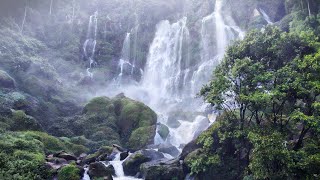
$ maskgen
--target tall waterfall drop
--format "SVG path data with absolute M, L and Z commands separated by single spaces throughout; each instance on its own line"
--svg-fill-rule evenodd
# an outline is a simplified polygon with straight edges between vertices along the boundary
M 199 98 L 195 98 L 202 86 L 210 80 L 214 67 L 219 64 L 229 43 L 244 36 L 244 32 L 238 27 L 232 17 L 223 12 L 223 0 L 217 0 L 214 11 L 200 21 L 202 27 L 198 30 L 201 40 L 199 58 L 191 58 L 191 35 L 188 28 L 188 17 L 183 17 L 173 24 L 166 20 L 160 21 L 156 27 L 155 36 L 150 46 L 146 64 L 144 68 L 144 73 L 140 83 L 130 85 L 122 83 L 118 92 L 123 92 L 129 97 L 142 101 L 158 113 L 158 131 L 161 126 L 167 126 L 169 130 L 169 135 L 163 138 L 157 133 L 155 137 L 155 145 L 175 146 L 179 151 L 186 144 L 195 138 L 203 131 L 208 128 L 215 119 L 215 115 L 212 110 Z M 126 65 L 132 65 L 132 61 L 127 59 L 127 50 L 129 38 L 132 34 L 128 34 L 124 42 L 122 54 L 122 63 L 120 60 L 120 76 L 123 73 Z
M 142 82 L 142 86 L 154 97 L 153 103 L 159 103 L 159 101 L 172 99 L 178 101 L 181 97 L 181 92 L 183 92 L 185 87 L 183 86 L 185 78 L 188 74 L 188 69 L 183 68 L 183 61 L 188 61 L 188 59 L 183 59 L 183 48 L 189 36 L 189 31 L 186 25 L 187 19 L 188 18 L 184 17 L 177 22 L 171 25 L 169 21 L 163 21 L 158 24 L 156 34 L 154 39 L 150 47 L 149 54 L 147 62 L 145 69 L 145 73 L 144 78 Z
M 131 37 L 131 33 L 127 33 L 124 41 L 123 44 L 121 58 L 119 61 L 118 67 L 119 71 L 119 74 L 116 80 L 117 81 L 117 85 L 119 85 L 123 84 L 123 77 L 125 72 L 128 72 L 124 70 L 126 69 L 124 68 L 129 69 L 133 68 L 133 66 L 130 62 L 131 54 Z M 127 68 L 128 66 L 132 68 Z M 131 74 L 132 75 L 130 71 L 129 74 Z
M 96 46 L 97 41 L 96 40 L 97 36 L 98 22 L 98 12 L 95 12 L 94 15 L 92 15 L 90 16 L 89 21 L 86 39 L 83 45 L 83 50 L 85 58 L 85 59 L 89 61 L 89 65 L 87 69 L 87 75 L 92 78 L 93 76 L 92 69 L 96 64 L 94 58 Z

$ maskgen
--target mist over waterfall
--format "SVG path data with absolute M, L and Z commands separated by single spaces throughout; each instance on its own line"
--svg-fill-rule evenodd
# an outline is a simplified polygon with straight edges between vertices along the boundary
M 142 101 L 148 105 L 158 113 L 158 123 L 167 126 L 170 133 L 166 138 L 161 137 L 157 132 L 155 139 L 155 144 L 162 144 L 173 145 L 179 149 L 196 137 L 214 121 L 216 115 L 213 112 L 200 98 L 195 98 L 202 86 L 210 80 L 212 71 L 219 63 L 223 56 L 226 48 L 233 40 L 243 38 L 244 33 L 236 24 L 232 17 L 223 12 L 222 8 L 224 4 L 222 0 L 217 0 L 215 6 L 214 11 L 210 14 L 202 18 L 200 29 L 197 30 L 201 36 L 200 51 L 200 59 L 192 59 L 190 55 L 191 42 L 190 31 L 188 27 L 188 17 L 182 17 L 173 23 L 168 20 L 162 20 L 156 26 L 155 34 L 148 53 L 146 64 L 141 72 L 142 77 L 140 82 L 123 80 L 124 74 L 128 77 L 132 76 L 132 71 L 135 67 L 130 49 L 132 49 L 130 41 L 132 34 L 127 32 L 123 45 L 121 58 L 118 65 L 119 73 L 116 81 L 117 86 L 110 86 L 114 95 L 120 92 L 124 92 L 126 96 Z M 191 116 L 188 117 L 180 116 L 187 113 Z M 184 134 L 187 130 L 188 135 Z M 158 129 L 158 132 L 162 130 Z
M 157 179 L 161 180 L 226 179 L 311 179 L 319 177 L 320 151 L 320 45 L 320 0 L 132 0 L 0 0 L 0 174 L 1 180 L 20 179 L 85 180 L 105 179 L 128 180 Z

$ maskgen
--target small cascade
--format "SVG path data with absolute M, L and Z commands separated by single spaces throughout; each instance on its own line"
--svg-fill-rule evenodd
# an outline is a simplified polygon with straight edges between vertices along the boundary
M 274 24 L 271 19 L 267 14 L 262 8 L 259 8 L 259 11 L 260 13 L 263 17 L 267 23 L 271 25 Z
M 90 180 L 90 175 L 89 177 L 88 172 L 89 168 L 87 167 L 85 167 L 84 170 L 85 170 L 82 180 Z
M 125 176 L 123 168 L 123 165 L 122 165 L 125 160 L 120 161 L 120 153 L 119 153 L 115 156 L 115 160 L 108 162 L 114 167 L 116 176 L 112 178 L 115 180 L 138 180 L 138 178 L 131 177 L 129 176 Z M 127 158 L 131 155 L 129 153 L 129 156 Z
M 105 162 L 101 161 L 101 163 L 103 163 L 107 168 L 110 164 L 111 165 L 113 166 L 115 170 L 115 175 L 117 175 L 113 177 L 113 180 L 141 180 L 141 179 L 129 176 L 125 176 L 123 168 L 123 165 L 122 165 L 125 160 L 125 159 L 121 161 L 120 158 L 120 153 L 117 153 L 114 160 L 113 161 Z M 85 170 L 84 175 L 82 179 L 83 180 L 90 180 L 90 178 L 88 174 L 88 167 L 86 167 Z M 127 158 L 131 155 L 130 152 Z
M 98 22 L 98 12 L 95 12 L 93 16 L 92 14 L 89 19 L 89 21 L 86 39 L 83 45 L 83 50 L 85 59 L 88 61 L 89 61 L 89 65 L 87 69 L 87 75 L 92 78 L 93 78 L 92 68 L 97 65 L 96 60 L 95 62 L 94 58 L 96 47 L 97 42 L 96 40 L 97 36 Z
M 118 67 L 119 73 L 117 77 L 115 79 L 116 85 L 120 87 L 120 86 L 125 85 L 131 82 L 135 82 L 136 81 L 135 77 L 137 74 L 141 77 L 143 73 L 141 69 L 136 68 L 136 56 L 135 52 L 137 37 L 136 32 L 136 28 L 133 28 L 129 34 L 127 33 L 123 43 L 121 57 L 119 60 Z M 131 47 L 132 41 L 131 43 L 131 38 L 134 38 L 133 47 Z M 132 33 L 131 32 L 135 32 L 134 33 L 134 37 L 132 37 Z M 134 50 L 132 53 L 132 49 Z

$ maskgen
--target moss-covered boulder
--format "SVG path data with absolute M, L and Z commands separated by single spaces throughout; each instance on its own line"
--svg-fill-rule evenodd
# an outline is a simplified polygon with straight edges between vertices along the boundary
M 105 160 L 112 154 L 113 150 L 113 148 L 108 146 L 104 146 L 100 148 L 99 149 L 99 150 L 92 154 L 87 155 L 89 156 L 84 157 L 84 159 L 82 161 L 83 164 L 88 164 L 92 163 L 96 161 Z
M 161 138 L 165 140 L 168 136 L 170 131 L 169 130 L 169 129 L 166 125 L 162 124 L 161 123 L 158 127 L 157 133 L 159 134 Z
M 118 95 L 113 101 L 114 102 L 115 112 L 118 116 L 117 124 L 119 128 L 120 132 L 121 139 L 124 144 L 131 148 L 135 148 L 139 149 L 144 147 L 148 144 L 153 142 L 153 138 L 155 135 L 155 126 L 157 119 L 156 113 L 147 106 L 140 102 L 132 100 L 126 97 L 122 94 Z
M 11 89 L 15 88 L 15 82 L 13 78 L 8 74 L 4 71 L 0 70 L 0 87 L 3 88 L 11 88 Z
M 56 136 L 66 136 L 70 137 L 75 136 L 82 136 L 87 139 L 96 143 L 95 147 L 90 147 L 94 149 L 103 146 L 111 146 L 112 144 L 116 144 L 133 149 L 139 149 L 153 143 L 154 135 L 155 137 L 157 116 L 155 112 L 142 103 L 128 98 L 121 94 L 114 98 L 102 97 L 97 97 L 88 102 L 84 107 L 81 114 L 70 118 L 65 118 L 61 121 L 54 123 L 50 129 Z
M 66 166 L 65 166 L 61 168 L 58 172 L 58 179 L 61 180 L 77 180 L 81 179 L 81 169 L 75 165 L 71 164 Z

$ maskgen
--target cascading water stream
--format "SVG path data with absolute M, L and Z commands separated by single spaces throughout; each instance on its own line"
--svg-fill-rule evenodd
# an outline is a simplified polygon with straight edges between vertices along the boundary
M 115 177 L 114 175 L 113 180 L 142 180 L 140 179 L 129 176 L 125 176 L 123 168 L 123 165 L 122 165 L 125 160 L 125 159 L 121 161 L 120 158 L 120 153 L 117 153 L 114 160 L 113 161 L 105 162 L 101 161 L 101 163 L 103 163 L 107 168 L 110 165 L 112 165 L 115 171 Z M 90 176 L 88 174 L 88 168 L 85 168 L 84 178 L 83 176 L 82 180 L 90 180 Z M 132 154 L 129 153 L 128 157 L 126 159 Z
M 93 78 L 92 68 L 96 65 L 94 58 L 96 46 L 97 41 L 96 40 L 97 36 L 98 22 L 98 12 L 95 12 L 93 16 L 92 14 L 89 19 L 89 21 L 86 39 L 83 45 L 83 50 L 85 59 L 89 61 L 89 65 L 87 69 L 87 74 L 89 77 Z
M 262 8 L 259 8 L 259 11 L 267 23 L 271 25 L 274 24 L 271 19 L 267 14 Z

